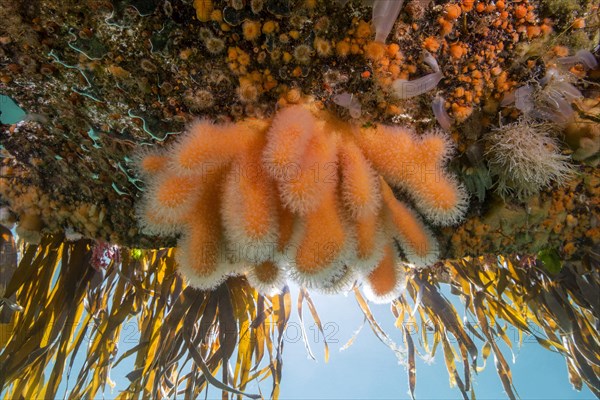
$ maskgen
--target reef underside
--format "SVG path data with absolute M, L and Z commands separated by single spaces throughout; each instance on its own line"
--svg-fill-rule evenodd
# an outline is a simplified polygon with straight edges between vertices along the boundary
M 0 201 L 23 224 L 38 232 L 64 232 L 136 248 L 173 247 L 177 238 L 146 236 L 139 231 L 134 208 L 146 185 L 132 167 L 135 152 L 148 145 L 168 147 L 192 120 L 200 117 L 223 122 L 272 117 L 277 109 L 291 104 L 310 103 L 361 126 L 403 124 L 421 132 L 437 126 L 431 108 L 433 95 L 442 97 L 453 121 L 450 132 L 457 151 L 449 166 L 461 179 L 475 182 L 467 215 L 460 225 L 434 229 L 444 259 L 503 253 L 533 254 L 551 250 L 564 260 L 579 260 L 598 248 L 600 240 L 600 173 L 593 162 L 574 162 L 574 173 L 563 185 L 553 184 L 526 199 L 501 198 L 490 183 L 476 181 L 487 173 L 485 156 L 472 158 L 499 120 L 519 120 L 519 110 L 500 106 L 503 97 L 526 82 L 541 78 L 564 49 L 592 48 L 597 38 L 598 6 L 583 0 L 575 13 L 554 1 L 525 1 L 491 9 L 488 1 L 429 2 L 416 0 L 406 3 L 385 45 L 372 41 L 371 8 L 356 0 L 346 4 L 316 1 L 213 2 L 209 11 L 190 1 L 2 1 L 0 36 L 0 93 L 10 96 L 27 112 L 26 122 L 1 126 L 2 162 Z M 389 89 L 398 79 L 413 79 L 431 72 L 422 61 L 425 50 L 434 55 L 444 76 L 434 91 L 405 100 L 395 98 Z M 598 101 L 598 68 L 590 71 L 577 70 L 584 79 L 576 84 L 588 101 Z M 355 95 L 361 106 L 358 115 L 337 96 L 346 93 Z M 577 151 L 577 144 L 561 149 L 566 155 Z M 582 27 L 572 28 L 579 19 L 585 21 Z M 586 108 L 573 105 L 581 116 Z

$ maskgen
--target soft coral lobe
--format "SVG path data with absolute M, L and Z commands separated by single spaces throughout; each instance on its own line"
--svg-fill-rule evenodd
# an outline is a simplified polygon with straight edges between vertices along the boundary
M 335 191 L 331 190 L 325 193 L 321 203 L 317 209 L 306 215 L 303 225 L 299 230 L 293 265 L 296 277 L 308 287 L 318 287 L 320 281 L 329 279 L 338 274 L 343 263 L 340 257 L 345 247 L 347 238 L 344 225 L 340 213 L 340 208 L 335 195 Z
M 260 152 L 256 150 L 241 156 L 233 164 L 226 179 L 221 212 L 226 235 L 229 245 L 240 253 L 240 258 L 251 262 L 260 262 L 272 257 L 279 228 L 274 183 L 266 173 L 260 162 Z M 263 142 L 259 141 L 254 146 Z
M 149 194 L 138 206 L 138 214 L 140 221 L 140 225 L 145 232 L 153 234 L 171 234 L 179 231 L 178 227 L 183 223 L 186 216 L 192 208 L 196 197 L 198 193 L 197 184 L 190 178 L 164 173 L 158 175 L 150 181 L 148 190 Z
M 222 168 L 217 171 L 203 177 L 200 186 L 200 193 L 186 219 L 187 228 L 178 246 L 176 259 L 178 263 L 180 272 L 191 285 L 203 289 L 212 289 L 222 282 L 229 271 L 230 263 L 226 256 L 223 240 L 223 228 L 218 210 L 221 202 L 222 184 L 227 168 Z
M 439 134 L 430 134 L 421 139 L 417 138 L 414 132 L 404 128 L 395 128 L 384 126 L 363 131 L 357 138 L 359 145 L 376 169 L 390 184 L 403 189 L 414 200 L 417 207 L 432 223 L 443 225 L 450 225 L 459 221 L 465 212 L 467 200 L 466 192 L 453 178 L 445 173 L 443 168 L 451 149 L 447 139 Z
M 272 261 L 265 261 L 252 267 L 247 275 L 249 283 L 260 293 L 264 295 L 273 295 L 281 292 L 281 289 L 286 285 L 286 276 L 285 271 Z
M 315 120 L 312 114 L 306 108 L 299 106 L 292 106 L 281 111 L 274 117 L 267 135 L 267 144 L 264 150 L 263 160 L 266 168 L 273 177 L 278 179 L 285 180 L 288 175 L 293 175 L 300 164 L 304 151 L 313 135 L 315 128 Z
M 394 236 L 399 242 L 404 253 L 409 262 L 418 267 L 426 266 L 437 261 L 438 255 L 437 243 L 429 230 L 411 209 L 403 203 L 396 199 L 390 187 L 384 182 L 382 182 L 383 199 L 390 223 Z
M 340 151 L 340 163 L 342 179 L 341 182 L 343 198 L 345 204 L 355 218 L 358 218 L 376 214 L 380 205 L 380 195 L 379 182 L 376 174 L 368 161 L 358 147 L 353 141 L 346 140 L 341 146 Z
M 340 149 L 341 189 L 341 196 L 347 212 L 349 221 L 354 228 L 354 234 L 356 259 L 353 265 L 355 269 L 363 273 L 368 273 L 373 269 L 382 255 L 383 232 L 381 226 L 380 212 L 381 206 L 381 197 L 379 179 L 371 165 L 354 142 L 346 139 Z
M 215 288 L 225 280 L 228 272 L 229 272 L 224 262 L 220 258 L 223 252 L 220 246 L 220 238 L 218 232 L 210 231 L 208 226 L 204 226 L 198 225 L 188 231 L 181 239 L 176 254 L 176 260 L 179 268 L 179 272 L 187 282 L 190 285 L 203 290 L 211 290 Z
M 176 173 L 184 175 L 201 175 L 228 163 L 237 155 L 243 152 L 249 139 L 253 134 L 246 125 L 216 124 L 206 120 L 202 120 L 193 124 L 185 135 L 176 143 L 171 151 L 173 153 L 171 167 Z
M 385 228 L 385 224 L 382 220 L 384 213 L 380 212 L 379 214 L 358 218 L 354 227 L 354 231 L 355 236 L 353 237 L 355 249 L 354 259 L 352 265 L 352 269 L 360 275 L 365 275 L 371 272 L 377 265 L 382 258 L 384 247 L 389 238 Z
M 315 210 L 319 205 L 325 192 L 333 190 L 337 182 L 337 159 L 336 152 L 337 148 L 336 137 L 316 133 L 311 139 L 306 147 L 301 161 L 292 168 L 288 170 L 289 174 L 283 178 L 278 179 L 284 205 L 292 211 L 301 215 L 305 215 L 309 212 Z
M 399 263 L 393 247 L 393 243 L 388 243 L 385 247 L 383 257 L 376 267 L 366 278 L 365 293 L 368 299 L 376 303 L 386 303 L 391 301 L 399 296 L 405 288 L 405 272 L 403 268 Z
M 162 151 L 148 150 L 140 150 L 134 157 L 135 166 L 138 173 L 146 179 L 151 179 L 164 172 L 167 168 L 169 161 L 169 156 Z

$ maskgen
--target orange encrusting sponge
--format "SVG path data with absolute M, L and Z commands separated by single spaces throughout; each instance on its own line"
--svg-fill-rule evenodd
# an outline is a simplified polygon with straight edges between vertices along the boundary
M 357 280 L 365 282 L 375 301 L 390 301 L 402 291 L 404 267 L 429 265 L 437 260 L 438 246 L 433 235 L 414 210 L 396 197 L 390 185 L 400 188 L 413 200 L 420 213 L 433 223 L 446 224 L 458 221 L 466 211 L 467 198 L 463 189 L 443 168 L 451 149 L 450 140 L 440 134 L 428 134 L 420 138 L 408 128 L 383 126 L 362 128 L 340 120 L 327 111 L 296 105 L 278 111 L 272 119 L 249 119 L 229 124 L 217 124 L 204 120 L 196 123 L 169 148 L 141 156 L 137 166 L 149 183 L 138 211 L 141 227 L 151 234 L 181 234 L 178 244 L 177 259 L 179 271 L 191 285 L 204 289 L 213 289 L 231 275 L 246 274 L 251 285 L 262 293 L 273 293 L 291 279 L 305 286 L 331 292 L 346 290 Z M 410 264 L 400 265 L 395 247 L 396 241 Z

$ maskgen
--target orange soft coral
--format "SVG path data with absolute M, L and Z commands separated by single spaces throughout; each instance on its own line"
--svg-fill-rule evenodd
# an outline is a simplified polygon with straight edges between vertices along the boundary
M 388 215 L 388 219 L 391 223 L 394 236 L 399 242 L 404 253 L 409 262 L 417 266 L 425 266 L 437 261 L 438 255 L 437 244 L 429 231 L 410 208 L 395 198 L 391 189 L 382 178 L 382 183 L 383 199 Z
M 464 214 L 467 203 L 467 196 L 462 187 L 457 184 L 453 178 L 444 172 L 443 165 L 446 160 L 451 149 L 447 139 L 440 133 L 427 134 L 423 139 L 417 139 L 415 134 L 406 128 L 379 126 L 377 128 L 364 130 L 361 134 L 356 136 L 358 144 L 379 173 L 391 184 L 405 190 L 409 196 L 413 198 L 418 209 L 433 223 L 443 225 L 451 225 L 457 222 Z
M 150 178 L 166 170 L 169 162 L 169 157 L 162 152 L 150 151 L 142 151 L 136 156 L 135 163 L 142 176 L 145 178 Z
M 172 176 L 165 174 L 159 174 L 150 182 L 149 195 L 145 197 L 141 213 L 147 217 L 143 220 L 143 225 L 149 233 L 160 233 L 164 231 L 171 232 L 174 228 L 172 226 L 183 223 L 185 216 L 189 213 L 193 206 L 198 190 L 198 185 L 194 180 L 188 177 L 180 176 Z
M 357 280 L 363 280 L 374 301 L 389 301 L 401 291 L 403 268 L 394 249 L 398 243 L 409 266 L 429 265 L 438 259 L 438 243 L 416 212 L 396 197 L 390 185 L 403 191 L 430 222 L 444 226 L 458 221 L 466 210 L 466 193 L 443 168 L 452 146 L 442 133 L 426 134 L 420 138 L 408 128 L 384 126 L 361 128 L 340 120 L 328 112 L 295 105 L 279 111 L 272 120 L 246 120 L 234 124 L 220 125 L 205 121 L 198 122 L 170 149 L 160 153 L 146 153 L 138 163 L 142 176 L 148 180 L 148 189 L 139 209 L 141 225 L 150 233 L 163 234 L 182 233 L 178 248 L 179 270 L 193 286 L 208 289 L 215 287 L 231 274 L 247 274 L 250 283 L 262 293 L 271 293 L 284 284 L 288 277 L 305 286 L 328 292 L 347 290 Z
M 340 148 L 340 152 L 342 175 L 342 189 L 344 202 L 348 207 L 353 215 L 358 218 L 376 214 L 378 210 L 380 202 L 380 194 L 379 183 L 375 172 L 363 154 L 353 141 L 348 141 L 344 142 Z
M 293 178 L 301 162 L 302 156 L 315 128 L 315 123 L 313 115 L 307 110 L 300 106 L 294 106 L 283 110 L 273 119 L 270 130 L 267 135 L 267 144 L 263 153 L 263 157 L 265 168 L 270 172 L 273 177 L 283 179 Z
M 281 193 L 281 197 L 286 207 L 299 214 L 305 215 L 319 206 L 324 192 L 331 191 L 337 182 L 336 175 L 337 168 L 336 153 L 336 138 L 321 134 L 317 134 L 312 136 L 307 146 L 302 160 L 298 163 L 296 168 L 288 169 L 288 172 L 293 172 L 277 178 Z
M 258 292 L 267 295 L 271 295 L 279 293 L 281 288 L 285 286 L 286 282 L 286 276 L 285 271 L 272 261 L 265 261 L 251 268 L 247 275 L 248 281 Z
M 274 250 L 274 244 L 278 237 L 278 211 L 275 199 L 276 192 L 272 181 L 263 168 L 260 158 L 260 150 L 264 145 L 264 138 L 252 144 L 248 152 L 243 154 L 233 162 L 227 177 L 223 194 L 223 204 L 221 210 L 224 228 L 228 242 L 237 244 L 236 251 L 241 254 L 240 258 L 254 262 L 261 262 L 271 258 Z
M 293 270 L 292 274 L 303 286 L 319 288 L 319 282 L 329 281 L 339 275 L 345 260 L 341 256 L 344 252 L 347 242 L 347 236 L 337 200 L 334 191 L 327 191 L 323 197 L 322 201 L 317 209 L 306 216 L 303 226 L 299 228 L 298 234 L 299 238 L 295 247 L 296 254 L 291 264 Z
M 239 126 L 227 124 L 223 125 L 216 125 L 204 120 L 196 123 L 191 126 L 186 136 L 176 144 L 172 150 L 171 168 L 176 174 L 187 175 L 200 175 L 205 174 L 207 170 L 226 164 L 243 151 L 253 133 L 245 125 Z
M 211 289 L 222 283 L 229 273 L 234 272 L 235 260 L 225 250 L 224 245 L 223 228 L 218 210 L 220 207 L 222 191 L 222 183 L 226 174 L 226 167 L 203 177 L 199 185 L 200 189 L 194 199 L 193 205 L 185 219 L 186 229 L 177 249 L 176 258 L 180 271 L 186 278 L 189 284 L 202 289 Z

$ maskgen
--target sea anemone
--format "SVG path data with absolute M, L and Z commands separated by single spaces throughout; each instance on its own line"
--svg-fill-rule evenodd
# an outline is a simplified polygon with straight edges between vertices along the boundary
M 572 173 L 572 167 L 569 161 L 569 157 L 560 153 L 558 144 L 555 138 L 550 135 L 553 125 L 547 123 L 541 124 L 525 120 L 523 120 L 495 129 L 487 138 L 488 148 L 486 154 L 490 172 L 496 179 L 495 187 L 497 193 L 506 199 L 512 197 L 522 200 L 548 187 L 554 182 L 559 184 L 565 181 Z
M 242 30 L 244 39 L 251 41 L 257 40 L 261 33 L 261 26 L 260 22 L 247 20 L 242 25 Z
M 524 85 L 520 87 L 513 93 L 504 98 L 501 105 L 505 106 L 515 103 L 515 107 L 521 111 L 526 117 L 544 121 L 549 121 L 559 124 L 565 124 L 572 120 L 574 113 L 571 103 L 576 100 L 584 97 L 579 90 L 569 82 L 569 76 L 555 69 L 551 68 L 539 82 L 539 86 Z

